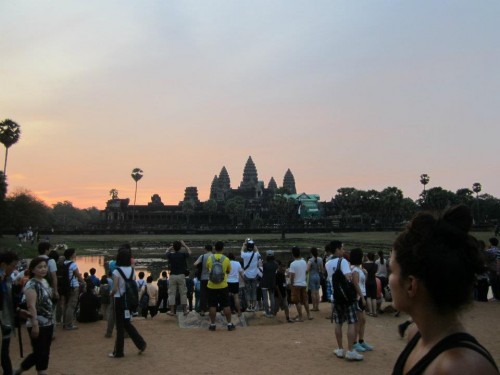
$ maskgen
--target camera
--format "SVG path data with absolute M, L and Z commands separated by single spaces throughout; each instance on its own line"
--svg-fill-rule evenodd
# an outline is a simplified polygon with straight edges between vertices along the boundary
M 255 246 L 254 241 L 249 238 L 248 240 L 247 238 L 246 245 L 246 249 L 249 251 L 253 251 L 254 247 Z

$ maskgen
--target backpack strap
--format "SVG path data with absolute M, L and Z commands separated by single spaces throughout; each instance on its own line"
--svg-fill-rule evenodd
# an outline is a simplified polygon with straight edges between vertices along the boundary
M 255 250 L 252 254 L 248 263 L 243 269 L 246 270 L 248 269 L 254 257 L 255 253 Z
M 71 289 L 71 283 L 74 277 L 75 277 L 74 272 L 75 271 L 73 271 L 69 281 L 70 287 Z M 69 261 L 66 265 L 68 266 L 68 271 L 70 268 L 71 264 L 73 264 L 73 261 Z

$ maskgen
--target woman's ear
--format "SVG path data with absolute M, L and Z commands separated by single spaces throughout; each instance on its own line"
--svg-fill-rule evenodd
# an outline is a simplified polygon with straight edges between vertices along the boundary
M 419 286 L 420 280 L 415 277 L 410 275 L 405 281 L 405 289 L 407 293 L 408 297 L 413 298 L 416 296 L 419 290 Z

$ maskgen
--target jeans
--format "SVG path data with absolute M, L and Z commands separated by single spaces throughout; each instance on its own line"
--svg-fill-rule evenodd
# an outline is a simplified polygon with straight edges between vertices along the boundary
M 26 357 L 21 364 L 22 371 L 26 371 L 35 365 L 37 371 L 45 371 L 48 367 L 50 352 L 50 348 L 52 340 L 53 329 L 53 325 L 48 326 L 39 326 L 39 335 L 35 340 L 31 336 L 32 327 L 27 328 L 30 335 L 30 338 L 33 352 Z
M 122 357 L 124 354 L 124 331 L 126 331 L 132 340 L 136 347 L 140 350 L 144 349 L 146 345 L 145 341 L 136 329 L 131 323 L 130 319 L 125 319 L 125 315 L 124 298 L 120 297 L 115 299 L 115 314 L 116 328 L 117 332 L 116 337 L 114 352 L 117 357 Z
M 273 315 L 276 310 L 276 305 L 275 298 L 274 289 L 262 288 L 263 300 L 265 313 L 268 315 Z
M 248 304 L 250 300 L 255 302 L 257 298 L 257 279 L 255 278 L 251 279 L 246 277 L 244 277 L 245 285 L 245 296 Z

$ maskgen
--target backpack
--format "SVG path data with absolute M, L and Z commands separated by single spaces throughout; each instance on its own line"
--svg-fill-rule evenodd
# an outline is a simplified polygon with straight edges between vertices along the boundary
M 346 306 L 350 305 L 356 301 L 356 292 L 352 283 L 347 280 L 344 274 L 341 269 L 341 263 L 344 258 L 339 258 L 336 270 L 335 271 L 332 276 L 333 297 L 336 305 Z
M 101 304 L 109 304 L 110 302 L 110 292 L 111 292 L 109 284 L 102 284 L 99 289 L 99 295 L 101 300 Z
M 213 283 L 217 284 L 222 282 L 223 281 L 225 276 L 223 268 L 223 262 L 225 258 L 223 254 L 219 260 L 216 259 L 214 255 L 211 256 L 212 260 L 212 267 L 209 276 L 209 280 Z
M 60 296 L 68 296 L 71 290 L 71 282 L 74 277 L 74 273 L 70 278 L 69 273 L 70 266 L 74 263 L 71 261 L 67 262 L 63 262 L 59 263 L 57 269 L 57 280 L 58 292 Z
M 150 299 L 147 288 L 147 284 L 145 287 L 144 285 L 144 292 L 142 296 L 141 297 L 139 304 L 139 312 L 143 314 L 146 313 L 147 315 L 147 311 L 149 303 L 149 299 Z
M 139 296 L 137 284 L 133 277 L 135 272 L 132 270 L 130 277 L 126 278 L 123 272 L 120 267 L 115 268 L 120 274 L 125 283 L 125 295 L 124 293 L 125 301 L 125 310 L 129 310 L 131 313 L 137 311 L 139 304 Z

